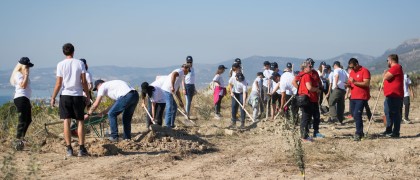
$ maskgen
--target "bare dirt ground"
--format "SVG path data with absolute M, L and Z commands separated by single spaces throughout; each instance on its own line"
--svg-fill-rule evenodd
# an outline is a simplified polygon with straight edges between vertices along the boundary
M 143 124 L 133 124 L 133 139 L 129 141 L 122 141 L 115 143 L 89 136 L 86 143 L 91 156 L 80 158 L 75 157 L 65 158 L 65 152 L 64 141 L 58 137 L 47 138 L 38 152 L 32 152 L 27 148 L 21 152 L 15 152 L 3 141 L 0 150 L 0 154 L 3 158 L 12 157 L 10 161 L 3 161 L 2 168 L 13 165 L 14 177 L 18 179 L 30 178 L 37 179 L 190 179 L 303 179 L 293 156 L 293 151 L 281 126 L 283 120 L 269 121 L 261 121 L 257 123 L 247 122 L 247 129 L 243 131 L 233 130 L 226 130 L 230 120 L 229 111 L 225 104 L 224 119 L 196 120 L 198 127 L 184 127 L 178 122 L 179 127 L 173 131 L 166 131 L 148 132 Z M 379 100 L 375 121 L 369 131 L 370 137 L 358 142 L 351 140 L 355 130 L 354 120 L 348 118 L 344 126 L 328 123 L 321 123 L 321 133 L 325 134 L 327 138 L 317 139 L 313 142 L 303 143 L 305 155 L 305 178 L 310 179 L 420 179 L 420 120 L 419 99 L 412 100 L 410 117 L 414 123 L 401 125 L 401 138 L 397 139 L 386 138 L 379 135 L 384 129 L 381 117 L 383 113 L 383 96 Z M 369 104 L 373 111 L 374 101 L 373 97 Z M 365 132 L 368 125 L 365 120 Z M 74 151 L 79 149 L 74 144 Z

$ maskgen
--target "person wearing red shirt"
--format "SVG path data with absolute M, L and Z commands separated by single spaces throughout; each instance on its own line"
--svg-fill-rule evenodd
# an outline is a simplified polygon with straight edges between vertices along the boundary
M 370 78 L 371 78 L 369 70 L 361 66 L 356 58 L 351 58 L 348 63 L 348 67 L 353 70 L 350 73 L 347 86 L 351 89 L 351 96 L 350 100 L 352 112 L 351 113 L 355 121 L 356 126 L 356 130 L 354 138 L 355 141 L 360 141 L 364 135 L 363 130 L 363 123 L 362 116 L 363 110 L 367 102 L 370 98 Z
M 384 91 L 385 98 L 384 105 L 384 110 L 386 117 L 387 123 L 385 132 L 383 134 L 388 137 L 397 138 L 400 136 L 400 126 L 402 117 L 401 114 L 402 103 L 404 95 L 403 83 L 404 79 L 404 74 L 401 65 L 399 64 L 398 55 L 396 54 L 392 54 L 388 56 L 387 61 L 389 69 L 384 71 L 383 77 L 384 81 L 383 87 Z
M 301 138 L 305 141 L 311 141 L 309 134 L 309 124 L 311 117 L 314 117 L 314 123 L 313 127 L 314 131 L 314 137 L 323 137 L 325 136 L 319 133 L 319 127 L 320 119 L 315 117 L 316 111 L 318 111 L 318 116 L 319 118 L 318 98 L 318 94 L 320 91 L 320 89 L 314 86 L 314 80 L 311 75 L 312 66 L 310 62 L 306 61 L 301 65 L 301 73 L 296 77 L 294 83 L 293 81 L 294 86 L 298 88 L 298 95 L 307 95 L 309 98 L 309 105 L 301 107 L 302 115 L 301 126 L 300 124 Z M 296 81 L 299 81 L 299 85 L 297 85 Z

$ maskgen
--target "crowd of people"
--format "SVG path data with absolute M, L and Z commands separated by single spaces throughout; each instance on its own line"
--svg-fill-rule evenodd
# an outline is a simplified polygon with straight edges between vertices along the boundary
M 309 58 L 301 63 L 298 71 L 293 71 L 293 63 L 287 63 L 284 70 L 280 72 L 279 65 L 275 62 L 263 61 L 263 72 L 257 72 L 255 80 L 249 82 L 245 77 L 241 59 L 237 58 L 232 65 L 229 74 L 229 79 L 225 81 L 222 74 L 229 68 L 223 65 L 219 65 L 212 81 L 214 85 L 213 96 L 215 119 L 221 119 L 222 100 L 228 93 L 231 97 L 231 123 L 228 128 L 246 128 L 246 116 L 254 120 L 262 120 L 265 114 L 265 120 L 274 120 L 278 115 L 300 126 L 301 137 L 303 141 L 311 141 L 315 138 L 324 138 L 319 129 L 321 112 L 325 114 L 330 122 L 344 124 L 345 99 L 350 98 L 349 110 L 355 122 L 355 129 L 354 141 L 360 141 L 364 136 L 362 115 L 365 108 L 369 120 L 373 119 L 368 102 L 371 97 L 370 89 L 371 77 L 369 70 L 361 65 L 357 59 L 350 58 L 346 71 L 339 61 L 335 61 L 332 67 L 324 62 L 320 63 L 318 70 L 314 69 L 315 61 Z M 141 98 L 141 107 L 148 111 L 146 126 L 154 124 L 168 128 L 175 128 L 177 111 L 184 113 L 186 117 L 190 117 L 192 99 L 197 92 L 195 85 L 196 75 L 193 66 L 193 57 L 187 56 L 185 62 L 180 68 L 176 68 L 166 76 L 157 76 L 155 81 L 141 83 L 140 95 L 127 81 L 115 80 L 106 81 L 99 79 L 94 82 L 85 59 L 74 59 L 75 48 L 71 43 L 63 44 L 62 50 L 65 58 L 57 64 L 56 73 L 56 82 L 51 99 L 50 106 L 55 107 L 57 97 L 59 94 L 59 113 L 64 125 L 64 137 L 67 148 L 66 152 L 67 156 L 73 156 L 70 127 L 72 120 L 76 120 L 79 143 L 79 149 L 78 156 L 84 156 L 88 154 L 85 144 L 84 120 L 93 116 L 104 96 L 114 100 L 113 104 L 94 116 L 101 116 L 108 115 L 110 130 L 109 140 L 116 143 L 119 139 L 117 116 L 122 114 L 123 132 L 123 139 L 131 139 L 131 123 L 134 112 Z M 397 55 L 392 54 L 387 57 L 388 69 L 383 74 L 384 111 L 387 122 L 383 135 L 397 139 L 400 135 L 400 125 L 402 120 L 409 122 L 410 94 L 414 99 L 408 75 L 404 74 Z M 35 65 L 26 57 L 22 57 L 18 62 L 10 78 L 10 82 L 15 88 L 14 102 L 19 113 L 19 120 L 14 147 L 18 150 L 22 150 L 24 146 L 24 137 L 32 121 L 30 100 L 31 94 L 30 69 Z M 245 108 L 247 104 L 252 108 L 252 115 L 247 112 Z M 91 91 L 97 91 L 96 98 L 93 102 Z M 402 113 L 403 103 L 405 107 L 405 115 L 402 119 Z M 185 95 L 185 107 L 183 102 L 181 94 Z M 241 121 L 239 127 L 235 126 L 237 121 Z M 328 106 L 323 106 L 324 101 L 328 102 Z M 313 129 L 312 136 L 308 132 Z M 247 92 L 250 85 L 251 93 Z M 238 109 L 240 116 L 238 120 Z

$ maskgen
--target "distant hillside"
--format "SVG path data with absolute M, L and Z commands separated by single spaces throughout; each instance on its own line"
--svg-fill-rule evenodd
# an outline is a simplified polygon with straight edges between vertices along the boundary
M 420 68 L 420 39 L 413 39 L 404 42 L 394 49 L 388 49 L 381 57 L 376 57 L 355 53 L 346 53 L 336 57 L 328 59 L 320 60 L 315 59 L 316 62 L 315 67 L 316 69 L 321 61 L 326 61 L 328 65 L 336 61 L 340 61 L 346 68 L 348 60 L 352 57 L 357 58 L 362 65 L 368 67 L 374 73 L 382 72 L 386 66 L 386 59 L 389 54 L 394 53 L 399 55 L 401 64 L 406 72 L 413 71 L 418 71 Z M 180 66 L 174 66 L 158 68 L 125 67 L 113 66 L 98 66 L 90 65 L 89 70 L 92 73 L 95 80 L 100 78 L 106 80 L 120 79 L 129 82 L 134 86 L 139 86 L 143 81 L 152 82 L 157 75 L 166 75 L 176 68 L 180 67 L 183 62 L 179 62 Z M 303 59 L 288 57 L 260 56 L 253 56 L 245 58 L 241 58 L 244 69 L 246 80 L 251 81 L 255 79 L 257 71 L 263 71 L 263 61 L 277 62 L 281 70 L 285 68 L 287 62 L 294 64 L 294 70 L 299 70 L 299 66 Z M 53 89 L 55 82 L 55 68 L 33 68 L 31 74 L 32 88 L 41 90 Z M 193 64 L 197 75 L 197 86 L 200 88 L 207 86 L 214 76 L 218 65 L 222 64 L 230 68 L 234 60 L 230 59 L 216 64 Z M 0 71 L 0 89 L 8 88 L 12 88 L 8 82 L 11 70 L 6 71 Z M 226 82 L 228 79 L 228 69 L 224 75 Z

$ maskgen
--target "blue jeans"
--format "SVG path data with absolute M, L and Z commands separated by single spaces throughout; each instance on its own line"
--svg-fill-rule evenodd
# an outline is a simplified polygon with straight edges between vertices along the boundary
M 108 113 L 110 124 L 111 133 L 111 137 L 116 138 L 118 138 L 118 129 L 117 116 L 122 113 L 123 113 L 122 117 L 123 127 L 124 132 L 123 135 L 123 139 L 131 139 L 131 123 L 134 112 L 139 100 L 139 95 L 137 91 L 133 90 L 128 93 L 124 96 L 117 99 L 115 103 L 113 104 Z
M 232 112 L 231 117 L 232 115 L 232 122 L 236 122 L 236 115 L 238 111 L 238 108 L 242 109 L 240 110 L 241 116 L 241 122 L 244 122 L 245 120 L 245 111 L 241 108 L 240 107 L 240 106 L 236 100 L 235 101 L 234 97 L 231 97 L 231 102 Z M 234 93 L 234 95 L 239 102 L 243 105 L 243 93 Z
M 177 111 L 177 105 L 173 96 L 171 92 L 162 91 L 164 92 L 164 93 L 166 104 L 165 121 L 165 126 L 168 127 L 172 127 L 176 125 L 174 124 Z
M 187 115 L 189 116 L 190 114 L 191 102 L 195 92 L 195 85 L 193 84 L 185 84 L 186 98 L 186 107 Z
M 395 135 L 400 135 L 400 127 L 402 118 L 401 114 L 401 110 L 403 98 L 400 98 L 386 97 L 384 103 L 384 110 L 386 117 L 387 123 L 386 128 L 386 132 L 391 133 Z
M 352 112 L 351 113 L 355 121 L 356 126 L 356 130 L 355 134 L 360 136 L 364 136 L 363 129 L 363 121 L 362 117 L 363 111 L 364 108 L 367 103 L 367 100 L 359 100 L 353 99 L 349 101 L 351 102 L 350 103 L 352 108 Z

